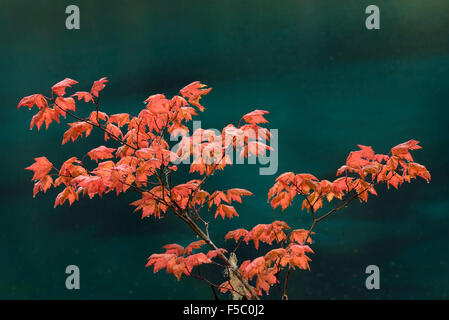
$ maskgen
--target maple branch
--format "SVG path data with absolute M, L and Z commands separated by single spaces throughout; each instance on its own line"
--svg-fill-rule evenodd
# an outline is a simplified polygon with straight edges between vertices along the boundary
M 215 300 L 220 300 L 218 297 L 215 289 L 214 286 L 210 285 L 210 287 L 214 296 Z
M 216 292 L 214 287 L 218 287 L 218 286 L 214 284 L 206 278 L 205 277 L 201 275 L 200 268 L 199 264 L 196 269 L 198 274 L 199 275 L 195 275 L 192 273 L 193 267 L 190 271 L 187 265 L 188 264 L 185 264 L 185 268 L 187 269 L 188 276 L 198 279 L 205 282 L 208 286 L 209 285 L 212 290 L 214 297 L 215 300 L 219 300 L 219 299 Z
M 140 188 L 131 184 L 121 181 L 123 183 L 129 186 L 135 190 L 141 193 L 148 192 L 155 198 L 155 200 L 166 205 L 180 218 L 190 226 L 190 228 L 214 250 L 220 250 L 211 240 L 208 232 L 205 234 L 193 220 L 186 214 L 185 210 L 183 210 L 173 201 L 169 204 L 162 199 L 153 194 L 149 191 Z M 238 269 L 234 267 L 226 256 L 222 252 L 218 251 L 218 256 L 225 262 L 225 266 L 218 263 L 214 263 L 217 265 L 226 268 L 231 271 L 248 291 L 250 292 L 254 299 L 259 300 L 259 297 L 255 293 L 253 289 L 242 276 Z M 212 289 L 212 283 L 203 277 L 201 277 L 201 280 L 208 282 Z M 243 296 L 245 295 L 235 290 L 232 290 L 237 292 Z M 195 276 L 190 272 L 188 273 L 192 276 Z M 161 180 L 158 181 L 162 184 Z M 171 197 L 171 191 L 170 193 L 170 199 Z
M 198 276 L 202 278 L 201 280 L 205 281 L 210 287 L 211 289 L 215 300 L 219 300 L 218 296 L 215 290 L 214 284 L 209 281 L 209 280 L 202 276 L 200 271 L 200 267 L 198 264 L 197 268 Z
M 138 128 L 136 138 L 136 144 L 138 150 L 139 148 L 139 135 L 141 124 L 143 120 L 144 119 L 141 119 L 138 124 Z
M 349 193 L 347 193 L 347 197 L 340 202 L 340 204 L 322 216 L 318 217 L 315 215 L 315 211 L 313 206 L 320 197 L 321 193 L 319 197 L 318 196 L 312 206 L 307 196 L 300 192 L 305 198 L 311 208 L 311 211 L 313 219 L 312 223 L 302 244 L 305 245 L 310 237 L 311 234 L 317 223 L 325 219 L 334 213 L 346 207 L 355 199 L 365 192 L 368 192 L 369 189 L 380 183 L 374 181 L 378 178 L 377 177 L 380 172 L 379 172 L 374 176 L 373 174 L 372 180 L 368 187 L 364 188 L 361 192 L 357 192 L 351 197 L 349 197 Z M 282 299 L 287 300 L 288 299 L 287 292 L 289 277 L 291 268 L 290 265 L 287 271 L 285 283 L 284 288 L 284 293 Z M 345 183 L 347 184 L 347 177 L 346 175 Z
M 192 209 L 195 213 L 196 214 L 195 218 L 203 223 L 205 227 L 205 232 L 208 237 L 209 237 L 209 222 L 204 220 L 200 215 L 198 209 L 194 206 Z M 201 208 L 200 206 L 199 211 Z
M 205 278 L 204 277 L 189 273 L 189 276 L 203 281 L 208 284 L 211 288 L 215 289 L 221 289 L 226 287 L 223 287 L 223 286 L 212 283 L 212 282 Z M 227 289 L 232 291 L 242 296 L 242 298 L 245 298 L 246 296 L 233 288 L 230 284 L 231 288 L 225 288 Z M 216 300 L 220 300 L 218 298 L 218 296 Z M 215 290 L 213 290 L 215 292 L 215 296 L 216 294 Z
M 364 188 L 361 192 L 355 192 L 355 193 L 350 199 L 349 197 L 349 192 L 347 195 L 347 199 L 349 198 L 346 202 L 342 201 L 339 205 L 324 215 L 316 219 L 315 218 L 316 222 L 319 222 L 323 220 L 337 211 L 347 206 L 355 199 L 365 192 L 368 192 L 369 189 L 379 184 L 379 182 L 376 182 L 377 176 L 378 176 L 380 172 L 379 170 L 376 174 L 372 176 L 372 180 L 369 184 L 368 187 Z M 388 182 L 394 175 L 393 176 L 389 178 L 386 182 Z M 396 171 L 395 174 L 397 174 Z
M 288 287 L 289 277 L 291 271 L 291 267 L 289 265 L 289 268 L 287 270 L 286 277 L 284 285 L 284 290 L 282 294 L 282 300 L 288 300 L 287 291 Z
M 178 204 L 173 201 L 169 204 L 164 201 L 160 198 L 154 195 L 149 191 L 147 191 L 133 185 L 127 184 L 131 187 L 135 188 L 138 192 L 150 192 L 151 195 L 155 197 L 155 200 L 164 204 L 171 209 L 172 212 L 182 220 L 188 224 L 192 230 L 214 250 L 220 250 L 212 241 L 209 236 L 208 231 L 206 235 L 197 224 L 192 220 L 188 214 L 188 208 L 187 211 L 180 208 Z M 256 294 L 253 289 L 243 277 L 237 268 L 233 266 L 229 260 L 222 252 L 218 251 L 218 256 L 224 261 L 225 265 L 224 267 L 228 268 L 237 278 L 248 291 L 250 292 L 254 299 L 259 300 L 259 298 Z M 171 191 L 169 195 L 171 199 Z M 163 183 L 160 181 L 161 185 Z
M 119 180 L 121 183 L 126 185 L 130 187 L 135 191 L 139 192 L 140 194 L 149 193 L 154 199 L 156 201 L 163 204 L 168 207 L 170 207 L 172 206 L 163 199 L 159 197 L 150 191 L 151 190 L 143 189 L 141 188 L 132 184 L 130 184 L 125 181 Z
M 81 118 L 77 116 L 71 112 L 63 108 L 56 103 L 56 101 L 53 101 L 53 97 L 51 101 L 51 102 L 60 109 L 64 112 L 68 114 L 79 121 L 87 123 L 93 126 L 98 128 L 104 132 L 110 135 L 114 139 L 120 143 L 127 146 L 132 149 L 137 150 L 139 150 L 138 149 L 130 145 L 124 141 L 114 134 L 110 132 L 99 123 L 98 118 L 98 109 L 97 112 L 97 120 L 98 124 L 95 124 L 95 123 L 83 118 Z
M 287 294 L 290 277 L 295 265 L 302 269 L 309 269 L 307 252 L 314 252 L 305 244 L 312 243 L 311 236 L 318 223 L 344 208 L 357 198 L 366 202 L 370 194 L 377 194 L 373 187 L 383 181 L 396 188 L 404 182 L 419 176 L 429 182 L 430 174 L 424 166 L 414 162 L 408 151 L 421 148 L 418 141 L 412 140 L 393 147 L 387 155 L 375 154 L 371 147 L 359 145 L 360 150 L 350 153 L 344 166 L 337 170 L 337 177 L 344 171 L 346 179 L 339 178 L 334 181 L 320 180 L 309 174 L 294 175 L 292 171 L 279 177 L 268 195 L 278 194 L 270 201 L 273 209 L 280 205 L 283 210 L 293 202 L 292 190 L 305 197 L 301 208 L 311 209 L 312 222 L 308 230 L 291 230 L 289 238 L 281 228 L 279 233 L 274 229 L 275 238 L 270 234 L 267 242 L 256 236 L 251 240 L 266 242 L 271 245 L 275 239 L 280 248 L 273 255 L 258 257 L 265 261 L 262 271 L 259 264 L 240 272 L 235 254 L 244 238 L 238 235 L 238 243 L 232 252 L 219 248 L 212 242 L 209 232 L 209 221 L 201 217 L 200 212 L 205 205 L 210 204 L 212 195 L 201 189 L 207 179 L 219 169 L 223 169 L 228 163 L 224 159 L 230 149 L 237 154 L 241 143 L 235 142 L 243 136 L 243 150 L 239 153 L 247 158 L 251 153 L 257 156 L 260 152 L 256 143 L 256 150 L 250 150 L 250 142 L 262 140 L 258 124 L 268 122 L 263 117 L 268 111 L 256 110 L 243 116 L 238 123 L 239 133 L 233 133 L 230 145 L 223 139 L 218 140 L 221 151 L 216 151 L 216 138 L 226 136 L 227 132 L 224 128 L 221 135 L 198 141 L 191 139 L 189 153 L 194 159 L 195 166 L 190 166 L 191 172 L 199 171 L 201 178 L 173 188 L 171 160 L 165 158 L 165 152 L 171 153 L 166 137 L 179 127 L 184 127 L 181 122 L 191 120 L 196 113 L 194 107 L 182 108 L 186 105 L 192 104 L 202 111 L 199 99 L 211 90 L 197 80 L 180 90 L 181 95 L 172 98 L 167 110 L 168 99 L 163 95 L 151 96 L 145 101 L 150 114 L 130 118 L 129 114 L 109 116 L 99 110 L 101 100 L 97 93 L 105 87 L 106 77 L 95 82 L 90 92 L 79 92 L 71 96 L 94 102 L 95 108 L 85 119 L 75 115 L 75 99 L 68 101 L 63 97 L 66 88 L 78 82 L 67 78 L 52 87 L 51 98 L 36 94 L 21 99 L 18 106 L 37 107 L 41 109 L 32 119 L 31 128 L 36 125 L 38 130 L 45 121 L 46 127 L 54 120 L 59 122 L 61 114 L 65 119 L 67 114 L 80 122 L 69 123 L 70 127 L 64 134 L 63 142 L 74 141 L 84 133 L 90 134 L 94 126 L 105 133 L 104 140 L 115 140 L 127 148 L 114 157 L 128 168 L 118 168 L 113 162 L 113 167 L 107 166 L 89 171 L 83 162 L 88 155 L 93 160 L 114 158 L 110 149 L 90 151 L 79 160 L 67 160 L 59 170 L 44 157 L 35 158 L 35 163 L 25 169 L 34 171 L 33 180 L 37 180 L 32 195 L 63 183 L 67 187 L 56 197 L 55 206 L 63 204 L 68 198 L 69 204 L 78 199 L 78 194 L 101 195 L 116 189 L 117 195 L 128 190 L 141 193 L 142 199 L 131 204 L 142 210 L 142 218 L 151 215 L 159 217 L 169 209 L 190 227 L 200 240 L 189 245 L 189 250 L 183 249 L 182 259 L 185 269 L 169 270 L 179 279 L 182 274 L 203 280 L 211 289 L 214 297 L 218 301 L 217 289 L 232 292 L 235 299 L 239 295 L 244 299 L 260 299 L 256 292 L 268 291 L 274 277 L 283 300 L 288 300 Z M 222 268 L 226 273 L 226 281 L 221 285 L 214 284 L 201 274 L 200 263 L 210 263 Z M 188 261 L 191 266 L 190 271 L 185 256 L 205 244 L 213 249 L 206 254 L 212 258 Z M 153 150 L 149 154 L 161 152 L 162 156 L 141 156 L 135 153 L 140 149 L 140 139 Z M 318 208 L 322 208 L 326 194 L 329 203 L 334 198 L 340 200 L 334 202 L 330 210 L 321 216 L 317 215 Z M 302 260 L 295 263 L 293 255 L 298 258 L 292 247 L 297 243 L 303 246 Z M 251 286 L 249 275 L 254 272 L 258 275 L 255 287 Z M 256 139 L 246 132 L 246 126 L 256 130 Z M 154 264 L 160 255 L 151 255 L 148 266 Z M 128 122 L 128 129 L 125 136 L 120 128 Z M 293 231 L 306 235 L 300 240 Z M 271 134 L 263 127 L 267 141 Z M 196 158 L 197 146 L 201 152 L 200 158 Z M 298 181 L 304 181 L 306 188 L 300 187 Z M 230 204 L 233 197 L 228 193 L 227 197 Z M 284 284 L 280 281 L 286 269 Z M 115 172 L 124 172 L 118 179 Z M 360 176 L 347 177 L 351 173 L 356 173 Z M 59 177 L 54 183 L 51 175 Z M 196 265 L 197 275 L 191 273 Z M 241 130 L 242 120 L 247 123 Z M 216 257 L 225 262 L 218 264 Z M 132 178 L 130 183 L 125 182 L 127 178 Z M 104 168 L 105 174 L 97 171 Z M 178 255 L 167 254 L 170 258 Z M 286 264 L 285 255 L 290 259 Z M 79 131 L 75 125 L 81 125 Z M 209 152 L 203 157 L 203 151 Z M 371 183 L 367 180 L 371 174 Z M 215 147 L 211 151 L 208 146 Z M 155 166 L 152 161 L 160 164 Z
M 237 278 L 242 284 L 246 290 L 251 293 L 252 297 L 257 300 L 261 300 L 256 294 L 253 289 L 243 277 L 239 270 L 233 265 L 230 261 L 222 252 L 218 251 L 218 255 L 222 259 L 226 266 Z M 192 230 L 214 250 L 218 250 L 219 249 L 203 231 L 199 227 L 189 216 L 185 215 L 177 215 L 190 226 Z
M 312 225 L 307 234 L 305 240 L 304 240 L 302 245 L 304 245 L 307 241 L 312 231 L 316 224 L 316 217 L 315 212 L 314 205 L 319 197 L 317 197 L 317 198 L 313 204 L 310 203 L 310 201 L 306 195 L 301 191 L 300 193 L 304 196 L 310 207 L 313 219 Z M 292 267 L 291 268 L 290 264 L 287 270 L 286 277 L 284 284 L 284 290 L 282 296 L 282 300 L 288 300 L 287 290 L 288 288 L 289 278 Z M 298 189 L 296 185 L 294 186 Z
M 94 102 L 96 110 L 96 119 L 98 124 L 100 124 L 99 119 L 99 96 L 96 100 L 94 95 L 92 95 L 92 99 Z
M 240 238 L 236 246 L 232 252 L 235 253 L 240 246 L 243 240 L 243 236 L 242 238 Z

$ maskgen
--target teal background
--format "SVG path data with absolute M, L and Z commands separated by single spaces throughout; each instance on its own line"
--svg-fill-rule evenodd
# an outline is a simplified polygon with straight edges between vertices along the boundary
M 161 92 L 171 95 L 191 81 L 200 80 L 215 88 L 203 101 L 208 110 L 200 117 L 205 128 L 220 128 L 256 108 L 270 110 L 269 127 L 279 129 L 279 171 L 311 172 L 321 178 L 332 179 L 349 152 L 358 144 L 371 145 L 377 152 L 386 153 L 393 146 L 412 138 L 420 141 L 424 149 L 414 152 L 415 160 L 426 165 L 433 177 L 430 184 L 420 181 L 405 185 L 399 191 L 378 187 L 379 197 L 372 197 L 367 204 L 355 204 L 319 225 L 314 239 L 311 272 L 299 271 L 292 275 L 289 294 L 291 299 L 445 299 L 449 298 L 448 255 L 449 250 L 448 151 L 449 4 L 446 0 L 344 1 L 248 1 L 23 1 L 1 0 L 0 5 L 0 70 L 1 119 L 0 134 L 2 155 L 0 245 L 0 299 L 211 299 L 210 288 L 196 280 L 183 278 L 180 282 L 162 272 L 156 275 L 144 267 L 147 257 L 166 243 L 177 242 L 184 245 L 196 240 L 188 228 L 170 214 L 160 220 L 141 220 L 128 204 L 137 197 L 130 193 L 117 198 L 111 194 L 102 199 L 86 200 L 52 209 L 56 193 L 53 189 L 32 199 L 31 173 L 22 169 L 32 163 L 34 157 L 45 155 L 56 165 L 73 155 L 81 156 L 101 142 L 101 134 L 60 146 L 66 124 L 52 124 L 48 131 L 29 131 L 29 122 L 34 112 L 15 108 L 21 97 L 38 92 L 47 93 L 51 85 L 67 77 L 79 80 L 75 90 L 88 90 L 92 82 L 106 75 L 111 80 L 102 94 L 102 109 L 109 114 L 124 112 L 137 114 L 148 95 Z M 284 212 L 273 211 L 266 202 L 266 195 L 276 176 L 259 176 L 257 165 L 233 166 L 211 180 L 208 189 L 238 187 L 247 188 L 256 194 L 237 206 L 240 218 L 216 222 L 212 228 L 216 242 L 226 248 L 233 248 L 232 243 L 221 240 L 228 230 L 283 219 L 296 228 L 310 226 L 310 216 L 298 210 L 299 203 Z M 81 12 L 81 30 L 65 30 L 65 6 L 77 3 Z M 381 29 L 369 31 L 365 29 L 365 7 L 376 3 L 381 9 Z M 70 291 L 65 288 L 65 266 L 77 264 L 81 271 L 81 289 Z M 381 290 L 365 289 L 365 267 L 371 264 L 379 265 L 381 273 Z M 239 252 L 246 258 L 256 253 L 249 246 Z M 80 114 L 88 114 L 87 105 L 79 105 Z M 220 281 L 213 269 L 208 271 L 216 282 Z M 269 298 L 280 298 L 274 288 Z

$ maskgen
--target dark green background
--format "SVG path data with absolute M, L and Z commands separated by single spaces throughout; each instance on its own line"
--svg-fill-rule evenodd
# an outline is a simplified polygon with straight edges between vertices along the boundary
M 446 0 L 326 1 L 29 1 L 1 0 L 0 4 L 1 60 L 1 147 L 0 298 L 55 298 L 70 299 L 87 298 L 190 299 L 211 298 L 210 289 L 196 280 L 184 279 L 179 282 L 163 272 L 156 275 L 144 267 L 147 257 L 166 243 L 177 242 L 185 245 L 195 239 L 187 228 L 169 214 L 162 220 L 141 220 L 128 204 L 137 197 L 132 193 L 117 198 L 111 194 L 100 200 L 86 200 L 53 209 L 55 191 L 32 198 L 31 173 L 23 170 L 37 156 L 45 155 L 56 164 L 73 155 L 81 156 L 101 141 L 100 135 L 61 146 L 62 134 L 68 126 L 52 124 L 48 131 L 29 131 L 29 122 L 35 111 L 16 110 L 20 97 L 39 92 L 47 93 L 51 85 L 68 76 L 81 82 L 74 90 L 89 90 L 92 81 L 107 75 L 111 81 L 102 94 L 103 110 L 109 114 L 124 112 L 136 114 L 147 96 L 161 92 L 171 95 L 191 81 L 200 80 L 215 88 L 203 101 L 208 110 L 201 116 L 204 128 L 220 128 L 256 108 L 269 110 L 270 127 L 279 129 L 279 171 L 311 172 L 322 178 L 332 179 L 348 153 L 358 144 L 371 145 L 378 152 L 387 153 L 390 147 L 412 138 L 420 141 L 424 149 L 414 152 L 416 161 L 425 164 L 433 176 L 430 184 L 420 181 L 405 185 L 399 191 L 378 187 L 379 196 L 362 205 L 356 204 L 319 225 L 315 239 L 312 272 L 300 271 L 292 275 L 290 297 L 297 299 L 385 299 L 448 298 L 449 207 L 447 181 L 448 177 L 449 5 Z M 266 194 L 276 176 L 259 176 L 257 165 L 233 167 L 213 178 L 208 189 L 242 187 L 256 193 L 237 207 L 241 218 L 216 223 L 212 230 L 219 245 L 231 248 L 231 243 L 222 244 L 223 235 L 230 229 L 283 219 L 296 228 L 309 226 L 309 215 L 292 208 L 283 213 L 273 211 L 266 202 Z M 65 6 L 76 3 L 81 9 L 81 30 L 65 30 Z M 368 31 L 365 27 L 365 7 L 375 3 L 381 8 L 381 30 Z M 81 272 L 81 290 L 65 290 L 65 267 L 70 264 L 79 265 Z M 379 265 L 381 272 L 381 290 L 365 289 L 365 267 L 371 264 Z M 78 109 L 83 115 L 88 112 L 86 105 Z M 243 248 L 242 254 L 251 254 L 250 249 Z

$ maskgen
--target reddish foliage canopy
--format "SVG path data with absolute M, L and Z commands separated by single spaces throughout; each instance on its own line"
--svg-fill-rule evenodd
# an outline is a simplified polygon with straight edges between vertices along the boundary
M 159 219 L 169 210 L 190 226 L 201 239 L 184 247 L 175 243 L 164 246 L 165 252 L 150 255 L 146 267 L 153 266 L 155 272 L 165 269 L 179 280 L 182 275 L 196 277 L 222 292 L 231 292 L 234 296 L 258 299 L 264 292 L 268 294 L 272 285 L 282 281 L 281 273 L 285 270 L 283 298 L 285 299 L 290 269 L 310 270 L 311 238 L 315 224 L 346 206 L 353 200 L 367 201 L 369 194 L 376 195 L 375 186 L 382 183 L 395 188 L 418 177 L 430 182 L 430 172 L 422 165 L 414 162 L 410 151 L 420 149 L 418 141 L 411 140 L 393 147 L 388 154 L 376 154 L 370 146 L 359 145 L 359 150 L 350 153 L 345 164 L 338 169 L 336 180 L 320 180 L 311 174 L 287 172 L 280 175 L 268 193 L 268 200 L 274 209 L 279 207 L 283 210 L 292 205 L 297 196 L 302 197 L 302 208 L 312 212 L 313 223 L 309 229 L 292 229 L 283 221 L 255 225 L 251 230 L 240 228 L 226 233 L 225 240 L 232 239 L 237 243 L 236 251 L 242 242 L 253 243 L 257 251 L 261 243 L 275 247 L 259 257 L 238 263 L 226 249 L 216 247 L 211 240 L 208 229 L 209 223 L 199 212 L 203 207 L 215 211 L 214 218 L 230 219 L 239 216 L 234 205 L 242 202 L 242 197 L 253 195 L 250 191 L 238 188 L 209 192 L 203 189 L 206 180 L 218 170 L 232 164 L 227 152 L 232 149 L 242 157 L 261 155 L 272 148 L 265 144 L 271 133 L 260 125 L 268 122 L 265 117 L 269 111 L 255 110 L 244 115 L 237 126 L 229 124 L 218 135 L 212 130 L 199 129 L 191 133 L 186 125 L 197 113 L 206 110 L 198 101 L 212 90 L 196 80 L 182 89 L 179 95 L 169 98 L 162 94 L 151 95 L 144 101 L 145 105 L 136 117 L 126 113 L 109 115 L 99 109 L 98 97 L 108 82 L 107 78 L 96 80 L 89 91 L 79 91 L 66 97 L 66 90 L 79 82 L 67 78 L 51 86 L 51 98 L 40 94 L 32 94 L 20 100 L 18 107 L 38 108 L 31 121 L 30 128 L 36 126 L 39 130 L 44 123 L 46 128 L 54 121 L 59 122 L 68 115 L 75 119 L 63 135 L 62 144 L 89 136 L 94 128 L 104 131 L 104 142 L 114 142 L 115 146 L 99 146 L 89 151 L 82 158 L 72 157 L 63 162 L 58 168 L 45 157 L 39 157 L 26 169 L 33 172 L 34 187 L 33 196 L 54 187 L 62 187 L 62 191 L 56 196 L 55 207 L 66 202 L 70 205 L 84 196 L 91 198 L 113 192 L 117 194 L 131 190 L 140 194 L 140 198 L 130 204 L 142 212 L 142 218 L 153 216 Z M 228 278 L 222 285 L 215 285 L 200 274 L 199 266 L 209 263 L 226 269 Z M 177 170 L 177 163 L 193 156 L 189 173 L 195 173 L 201 177 L 173 186 L 171 177 Z M 92 111 L 84 116 L 77 115 L 76 101 L 92 105 Z M 167 134 L 183 136 L 175 152 L 165 138 Z M 325 214 L 318 216 L 318 210 L 322 208 L 325 200 L 330 203 L 337 201 L 336 206 Z M 86 163 L 86 156 L 96 163 Z M 204 223 L 203 230 L 197 223 Z M 199 253 L 206 246 L 209 250 Z

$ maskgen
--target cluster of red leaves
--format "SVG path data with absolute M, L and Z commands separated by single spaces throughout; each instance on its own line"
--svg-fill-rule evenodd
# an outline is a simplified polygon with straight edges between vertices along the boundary
M 221 170 L 232 162 L 228 155 L 235 153 L 242 157 L 263 155 L 270 147 L 264 143 L 270 139 L 270 132 L 258 124 L 268 123 L 264 116 L 268 111 L 256 110 L 243 116 L 237 126 L 229 124 L 221 131 L 198 129 L 191 133 L 186 125 L 198 112 L 205 109 L 198 101 L 212 90 L 197 80 L 180 90 L 180 94 L 169 98 L 162 94 L 151 95 L 144 101 L 145 107 L 135 116 L 125 113 L 109 115 L 99 109 L 99 93 L 106 87 L 107 77 L 94 82 L 89 92 L 79 91 L 66 97 L 66 90 L 79 82 L 67 78 L 52 86 L 50 98 L 39 93 L 22 98 L 17 107 L 25 106 L 31 109 L 36 106 L 39 111 L 32 118 L 30 128 L 36 126 L 39 130 L 44 123 L 47 129 L 53 121 L 60 122 L 60 118 L 70 116 L 78 121 L 70 123 L 63 136 L 62 144 L 89 136 L 94 128 L 103 130 L 105 142 L 115 142 L 118 146 L 101 145 L 89 151 L 82 157 L 72 157 L 63 162 L 59 169 L 45 157 L 35 158 L 35 163 L 25 169 L 34 171 L 34 196 L 40 191 L 46 192 L 49 188 L 62 186 L 63 190 L 56 196 L 55 207 L 66 202 L 71 204 L 82 196 L 92 198 L 96 195 L 100 196 L 113 191 L 118 195 L 129 190 L 136 191 L 142 196 L 130 204 L 142 211 L 142 218 L 152 216 L 159 218 L 169 209 L 186 222 L 192 214 L 198 219 L 201 208 L 206 205 L 210 210 L 215 205 L 215 217 L 230 218 L 239 215 L 231 202 L 242 202 L 242 197 L 252 195 L 248 190 L 237 188 L 209 193 L 202 189 L 205 180 L 217 170 Z M 165 247 L 166 253 L 152 255 L 149 259 L 147 266 L 154 265 L 154 272 L 164 268 L 179 279 L 182 274 L 190 275 L 192 269 L 204 263 L 211 263 L 211 259 L 218 255 L 227 262 L 222 248 L 203 253 L 191 254 L 192 249 L 197 249 L 205 243 L 202 239 L 184 248 L 174 244 Z M 172 186 L 172 175 L 177 169 L 178 164 L 191 157 L 190 172 L 199 174 L 203 177 Z M 77 115 L 77 102 L 89 103 L 92 107 L 87 115 Z M 171 146 L 167 136 L 183 136 L 177 146 Z M 96 164 L 86 163 L 87 157 Z
M 305 254 L 314 252 L 308 245 L 304 245 L 307 236 L 307 242 L 311 244 L 311 239 L 307 230 L 301 229 L 292 230 L 289 237 L 284 231 L 291 230 L 285 221 L 275 221 L 270 224 L 262 224 L 256 225 L 251 231 L 241 228 L 231 231 L 226 234 L 225 239 L 233 239 L 237 242 L 243 241 L 247 243 L 252 240 L 256 249 L 259 249 L 259 242 L 267 243 L 268 245 L 272 245 L 274 241 L 282 246 L 276 249 L 272 249 L 263 256 L 258 257 L 253 260 L 247 260 L 243 261 L 239 268 L 240 271 L 246 280 L 251 280 L 256 276 L 255 290 L 257 294 L 262 295 L 262 291 L 269 293 L 270 286 L 278 282 L 277 275 L 284 267 L 288 266 L 292 268 L 306 269 L 310 270 L 308 263 L 311 259 Z M 226 292 L 231 289 L 229 281 L 222 284 L 221 292 Z
M 212 263 L 212 259 L 218 255 L 226 252 L 225 249 L 210 250 L 206 254 L 201 252 L 192 254 L 193 249 L 199 249 L 207 243 L 203 240 L 199 240 L 190 244 L 185 248 L 177 244 L 169 244 L 164 246 L 165 253 L 157 254 L 152 254 L 148 259 L 146 267 L 153 266 L 154 273 L 155 273 L 165 268 L 167 272 L 172 274 L 179 280 L 183 274 L 191 277 L 193 268 L 194 268 L 202 264 L 208 264 Z
M 287 237 L 283 230 L 284 229 L 288 230 L 290 228 L 285 222 L 281 221 L 275 221 L 270 224 L 259 224 L 254 227 L 251 231 L 247 231 L 246 229 L 240 228 L 236 230 L 228 232 L 225 237 L 225 239 L 233 239 L 237 242 L 241 239 L 248 244 L 249 241 L 253 241 L 256 249 L 260 248 L 259 247 L 259 242 L 267 243 L 271 245 L 273 241 L 280 242 L 286 240 Z
M 411 179 L 420 177 L 430 182 L 430 174 L 425 167 L 413 161 L 410 151 L 421 148 L 414 139 L 391 148 L 389 155 L 375 154 L 371 147 L 359 145 L 360 150 L 351 152 L 348 157 L 345 165 L 338 169 L 337 176 L 343 176 L 333 181 L 325 180 L 319 180 L 314 176 L 308 173 L 296 174 L 289 172 L 279 175 L 273 187 L 269 190 L 268 198 L 273 208 L 280 206 L 283 210 L 292 204 L 293 199 L 298 195 L 303 196 L 302 209 L 313 210 L 314 224 L 320 219 L 314 213 L 323 206 L 323 200 L 325 197 L 329 203 L 334 199 L 338 199 L 342 202 L 331 213 L 345 206 L 350 195 L 363 201 L 368 201 L 368 193 L 377 195 L 374 186 L 380 183 L 385 183 L 397 188 L 405 181 L 410 182 Z M 310 258 L 305 254 L 314 252 L 306 243 L 312 243 L 310 236 L 312 232 L 313 226 L 308 230 L 300 229 L 292 230 L 289 236 L 284 232 L 290 229 L 286 223 L 281 221 L 275 221 L 270 224 L 258 224 L 251 231 L 241 228 L 226 233 L 225 239 L 233 239 L 240 244 L 241 240 L 247 244 L 252 240 L 257 250 L 259 246 L 259 241 L 271 245 L 275 242 L 281 246 L 253 260 L 246 260 L 240 265 L 239 269 L 243 276 L 249 281 L 256 277 L 255 292 L 260 295 L 264 291 L 268 294 L 270 287 L 279 281 L 277 275 L 286 267 L 290 268 L 309 269 Z M 221 285 L 221 291 L 226 292 L 232 289 L 230 281 Z
M 67 78 L 52 86 L 52 97 L 48 98 L 41 94 L 35 94 L 22 98 L 17 107 L 25 106 L 30 109 L 36 105 L 39 111 L 32 119 L 30 126 L 31 130 L 35 125 L 38 129 L 45 123 L 47 130 L 52 121 L 60 122 L 60 116 L 66 117 L 66 113 L 69 111 L 76 111 L 75 100 L 73 97 L 77 97 L 78 100 L 83 99 L 87 102 L 91 101 L 94 102 L 94 96 L 98 97 L 98 92 L 105 87 L 104 83 L 107 82 L 106 77 L 94 82 L 90 92 L 77 92 L 69 97 L 64 97 L 67 88 L 78 83 L 78 82 L 69 78 Z M 72 131 L 76 132 L 80 131 L 88 136 L 92 128 L 86 125 L 84 129 L 72 129 Z M 72 139 L 75 141 L 76 137 L 73 133 Z M 67 139 L 64 143 L 68 141 Z
M 47 128 L 53 120 L 59 122 L 61 116 L 65 117 L 68 113 L 79 121 L 69 123 L 69 129 L 64 133 L 62 144 L 89 136 L 95 126 L 104 131 L 104 140 L 107 141 L 111 138 L 122 145 L 115 148 L 102 145 L 87 152 L 86 156 L 97 162 L 97 166 L 88 170 L 83 159 L 73 157 L 64 162 L 59 170 L 44 157 L 35 158 L 36 162 L 26 169 L 34 171 L 33 181 L 35 179 L 34 195 L 51 187 L 63 185 L 65 189 L 56 197 L 55 206 L 62 204 L 67 201 L 71 204 L 82 195 L 92 197 L 114 191 L 118 194 L 130 189 L 142 191 L 142 197 L 131 204 L 142 210 L 142 217 L 152 216 L 159 217 L 172 205 L 182 209 L 191 208 L 205 204 L 217 206 L 215 217 L 219 216 L 231 218 L 238 215 L 234 207 L 230 205 L 231 201 L 241 202 L 241 196 L 252 195 L 248 190 L 234 188 L 226 192 L 216 191 L 211 194 L 201 189 L 202 180 L 194 180 L 175 186 L 164 184 L 177 169 L 176 163 L 194 155 L 189 171 L 207 176 L 231 163 L 227 152 L 231 148 L 246 157 L 250 154 L 257 155 L 270 148 L 262 142 L 270 137 L 269 131 L 257 125 L 268 121 L 262 116 L 269 112 L 257 110 L 242 117 L 246 124 L 236 127 L 231 124 L 227 126 L 218 135 L 212 130 L 197 129 L 191 136 L 185 124 L 199 111 L 203 111 L 204 107 L 199 103 L 200 98 L 211 91 L 198 81 L 192 83 L 180 90 L 180 94 L 169 99 L 162 94 L 155 94 L 145 100 L 145 107 L 136 117 L 126 113 L 109 115 L 99 110 L 97 99 L 100 91 L 104 89 L 108 80 L 104 78 L 94 82 L 90 92 L 80 91 L 66 98 L 66 89 L 79 82 L 67 78 L 52 87 L 52 97 L 48 98 L 41 94 L 33 94 L 22 99 L 17 106 L 38 107 L 39 111 L 31 120 L 31 128 L 36 125 L 39 130 L 44 121 Z M 87 117 L 77 116 L 75 98 L 93 104 L 94 108 Z M 171 147 L 164 137 L 165 133 L 182 135 L 177 152 L 171 151 Z M 49 174 L 53 168 L 57 173 Z
M 267 129 L 259 126 L 255 121 L 260 121 L 260 119 L 254 119 L 250 116 L 254 111 L 242 117 L 250 122 L 244 125 L 236 127 L 230 124 L 224 128 L 221 133 L 213 130 L 206 130 L 199 128 L 190 136 L 186 134 L 187 130 L 185 126 L 176 125 L 174 130 L 169 129 L 171 134 L 181 134 L 183 137 L 178 145 L 177 155 L 180 162 L 193 156 L 193 161 L 190 167 L 190 173 L 197 172 L 201 174 L 210 174 L 216 169 L 222 169 L 227 165 L 232 165 L 231 153 L 230 150 L 234 150 L 238 153 L 240 158 L 251 156 L 263 156 L 267 150 L 273 150 L 263 142 L 270 139 L 271 134 Z
M 341 176 L 333 181 L 325 180 L 320 180 L 308 173 L 298 174 L 291 172 L 284 173 L 279 176 L 267 195 L 273 209 L 279 206 L 284 210 L 290 205 L 297 194 L 305 197 L 302 203 L 302 209 L 311 209 L 315 212 L 322 207 L 324 197 L 329 202 L 336 198 L 342 200 L 344 196 L 353 191 L 361 201 L 367 201 L 369 193 L 377 195 L 374 186 L 380 183 L 386 183 L 389 188 L 390 184 L 397 189 L 404 181 L 409 182 L 418 176 L 430 182 L 430 174 L 424 166 L 413 161 L 412 157 L 409 151 L 421 148 L 416 140 L 411 140 L 393 147 L 388 155 L 375 153 L 371 147 L 359 145 L 360 150 L 351 152 L 347 158 L 346 164 L 338 169 L 337 176 Z

